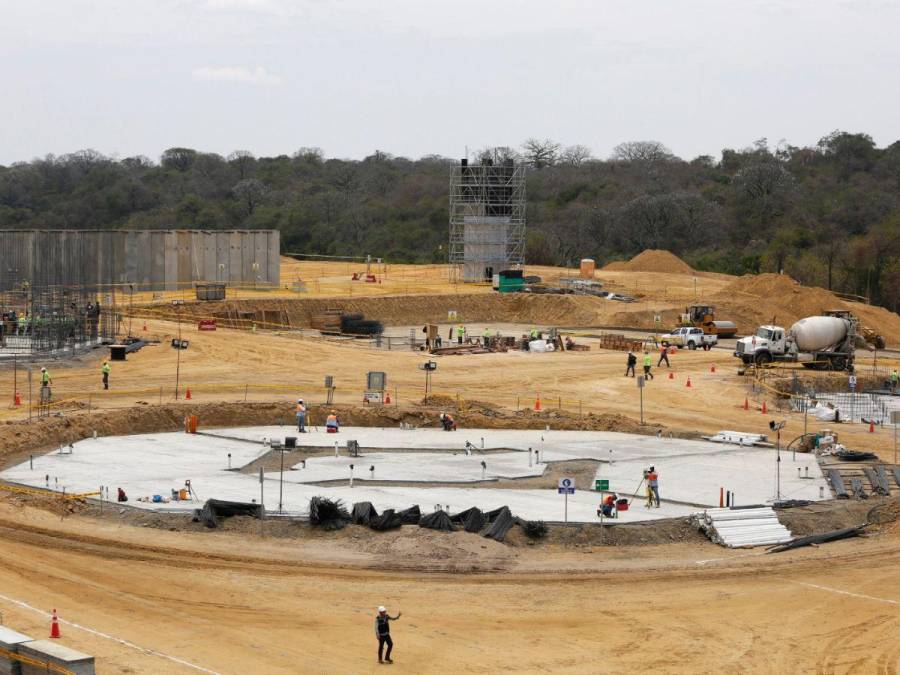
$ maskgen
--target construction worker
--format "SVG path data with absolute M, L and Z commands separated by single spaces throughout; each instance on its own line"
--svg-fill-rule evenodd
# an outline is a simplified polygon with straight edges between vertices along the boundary
M 658 483 L 658 475 L 654 466 L 651 466 L 646 476 L 648 485 L 652 495 L 652 497 L 655 501 L 655 506 L 659 509 L 660 503 Z M 650 505 L 648 500 L 648 506 Z
M 660 367 L 664 360 L 666 365 L 666 366 L 670 367 L 668 356 L 668 349 L 664 344 L 660 350 L 660 357 L 656 367 Z
M 326 433 L 337 433 L 339 430 L 340 423 L 335 410 L 332 410 L 326 419 Z
M 109 389 L 109 376 L 111 368 L 107 360 L 104 360 L 101 367 L 102 379 L 104 391 Z
M 652 358 L 647 350 L 644 351 L 643 364 L 644 374 L 645 378 L 653 380 L 653 376 L 651 372 L 652 362 Z
M 393 663 L 391 658 L 393 643 L 390 633 L 390 627 L 389 622 L 399 620 L 401 614 L 399 611 L 396 617 L 390 617 L 387 613 L 385 606 L 379 606 L 377 615 L 375 619 L 375 634 L 379 644 L 378 651 L 378 659 L 379 663 Z M 386 653 L 383 654 L 385 643 L 387 647 Z
M 896 395 L 897 390 L 898 386 L 898 382 L 900 382 L 900 375 L 898 375 L 897 369 L 894 369 L 891 374 L 890 378 L 891 386 L 891 394 Z
M 444 431 L 457 431 L 457 425 L 453 417 L 448 413 L 441 413 L 440 418 L 442 425 Z
M 617 495 L 613 492 L 604 499 L 600 509 L 598 509 L 598 516 L 602 515 L 608 518 L 616 517 L 617 515 L 616 503 Z
M 627 364 L 625 376 L 629 376 L 629 372 L 632 377 L 635 377 L 635 367 L 637 363 L 637 358 L 635 354 L 629 350 L 627 358 Z
M 851 374 L 848 379 L 849 392 L 855 393 L 857 384 L 857 378 L 855 374 Z
M 466 332 L 466 328 L 463 324 L 459 324 L 456 329 L 457 335 L 457 343 L 461 345 L 464 340 Z
M 540 333 L 536 327 L 533 327 L 530 332 L 530 336 L 531 340 L 535 340 L 539 339 Z
M 49 372 L 46 367 L 41 367 L 41 388 L 49 388 L 52 384 L 52 379 L 50 376 Z
M 305 433 L 306 409 L 303 399 L 299 398 L 296 405 L 296 414 L 298 426 L 298 433 Z
M 27 326 L 27 313 L 23 312 L 18 318 L 18 326 L 17 335 L 23 336 L 26 334 Z

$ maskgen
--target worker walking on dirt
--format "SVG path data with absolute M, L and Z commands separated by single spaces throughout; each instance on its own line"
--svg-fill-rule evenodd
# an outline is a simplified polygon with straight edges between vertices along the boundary
M 456 329 L 457 335 L 457 340 L 458 344 L 462 344 L 464 340 L 466 332 L 466 328 L 463 324 L 459 324 Z
M 891 386 L 891 394 L 894 395 L 897 393 L 898 383 L 900 380 L 900 375 L 898 375 L 897 369 L 894 369 L 891 374 L 890 378 Z
M 644 374 L 645 378 L 650 379 L 655 379 L 651 372 L 652 364 L 652 358 L 649 353 L 646 349 L 644 352 L 643 365 Z
M 651 491 L 653 500 L 655 500 L 655 505 L 658 509 L 660 506 L 660 502 L 658 482 L 658 475 L 654 466 L 651 466 L 647 474 L 647 481 L 650 492 Z
M 663 345 L 660 350 L 660 357 L 656 367 L 660 367 L 664 361 L 668 369 L 670 366 L 668 355 L 668 350 L 667 346 Z
M 298 433 L 305 433 L 306 412 L 306 408 L 303 399 L 299 398 L 296 405 L 296 414 L 298 426 Z
M 104 390 L 109 390 L 109 376 L 111 368 L 107 360 L 104 360 L 101 367 L 102 379 L 103 386 Z
M 635 377 L 635 367 L 637 363 L 637 357 L 633 352 L 629 351 L 627 358 L 627 366 L 625 376 L 629 376 L 629 371 L 631 376 L 631 377 Z
M 390 617 L 387 613 L 385 606 L 379 606 L 377 615 L 375 619 L 375 634 L 379 644 L 378 651 L 378 659 L 379 663 L 393 663 L 391 657 L 393 646 L 393 642 L 390 633 L 390 621 L 398 621 L 402 613 L 399 611 L 396 617 Z M 385 644 L 387 647 L 386 653 L 383 653 Z
M 52 379 L 49 372 L 46 367 L 41 367 L 41 388 L 49 388 L 52 384 Z

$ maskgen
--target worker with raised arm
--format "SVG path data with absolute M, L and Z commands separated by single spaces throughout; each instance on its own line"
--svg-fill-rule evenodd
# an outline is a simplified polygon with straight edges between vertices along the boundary
M 394 663 L 391 657 L 393 646 L 393 642 L 390 633 L 390 621 L 394 621 L 399 620 L 401 613 L 399 611 L 396 617 L 389 616 L 384 606 L 379 606 L 375 621 L 375 634 L 379 644 L 378 651 L 378 659 L 379 663 Z M 386 653 L 383 654 L 384 646 L 387 645 Z

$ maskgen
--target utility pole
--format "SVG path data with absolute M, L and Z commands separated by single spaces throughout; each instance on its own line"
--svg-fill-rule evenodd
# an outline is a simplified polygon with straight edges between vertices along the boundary
M 173 300 L 172 303 L 176 311 L 178 331 L 178 339 L 176 359 L 176 376 L 174 397 L 177 402 L 179 395 L 180 369 L 180 356 L 182 349 L 182 336 L 181 327 L 180 308 L 183 303 L 183 300 Z

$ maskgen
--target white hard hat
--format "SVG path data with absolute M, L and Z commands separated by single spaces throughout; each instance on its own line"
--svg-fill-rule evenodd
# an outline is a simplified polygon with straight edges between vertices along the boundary
M 42 373 L 44 371 L 46 371 L 46 369 L 47 368 L 43 367 L 41 369 Z
M 301 398 L 296 402 L 301 403 L 303 402 L 303 399 Z
M 378 608 L 378 612 L 380 613 L 384 613 L 386 612 L 386 608 L 383 606 L 379 606 Z

